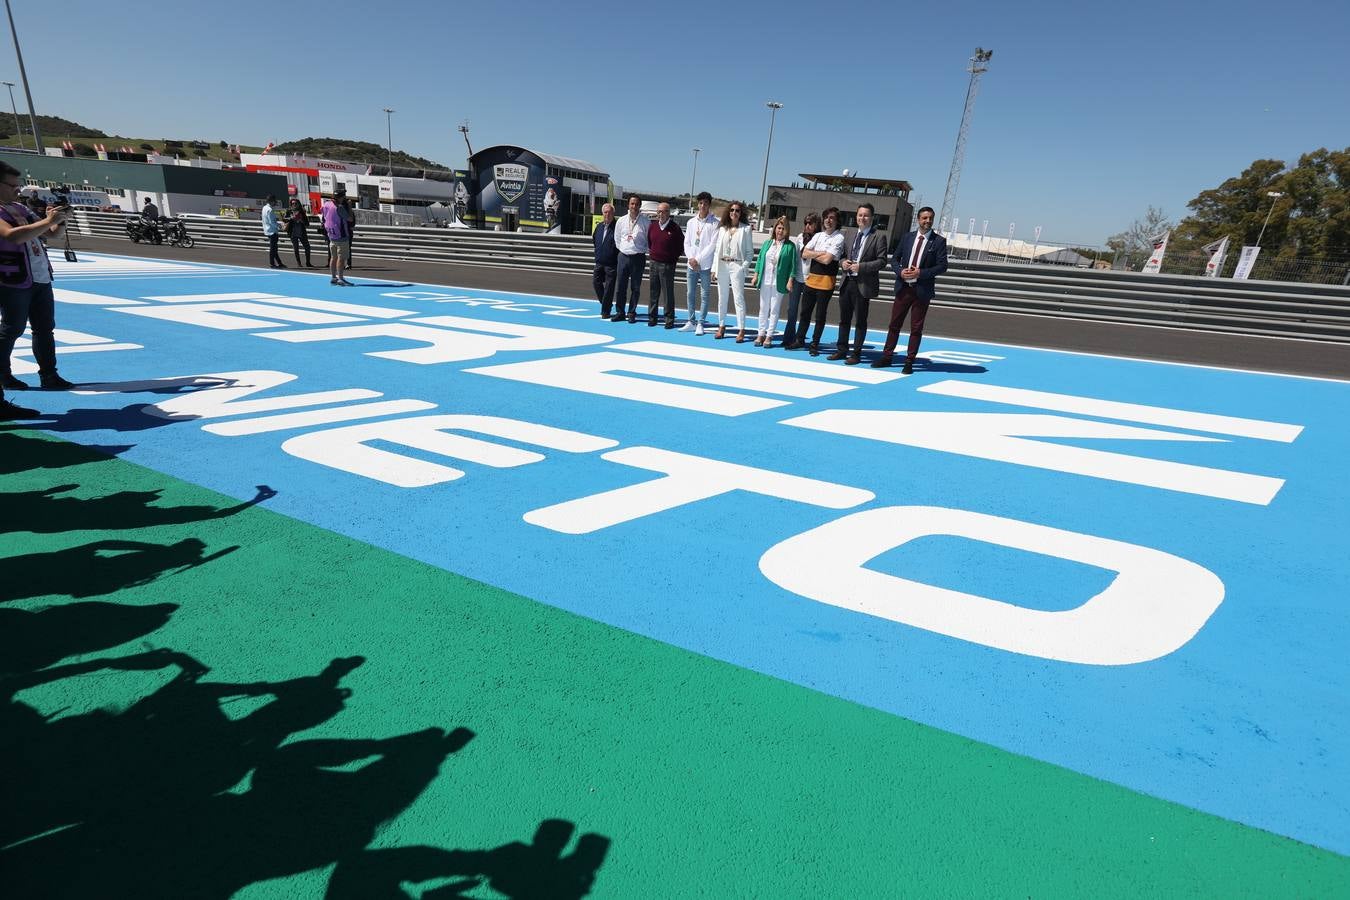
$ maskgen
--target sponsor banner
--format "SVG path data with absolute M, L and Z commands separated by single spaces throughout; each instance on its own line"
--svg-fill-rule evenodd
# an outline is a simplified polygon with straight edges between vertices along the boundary
M 1204 246 L 1202 250 L 1211 254 L 1210 258 L 1207 262 L 1204 276 L 1211 278 L 1218 277 L 1224 263 L 1230 238 L 1225 237 L 1220 240 Z
M 1261 249 L 1259 246 L 1243 246 L 1233 276 L 1234 280 L 1247 280 L 1258 257 Z
M 1170 231 L 1152 239 L 1152 253 L 1142 269 L 1143 273 L 1160 273 L 1170 235 Z

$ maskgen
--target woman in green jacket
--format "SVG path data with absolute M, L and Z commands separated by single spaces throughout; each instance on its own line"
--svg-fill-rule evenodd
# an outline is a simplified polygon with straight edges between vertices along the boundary
M 780 305 L 785 295 L 791 292 L 794 287 L 798 261 L 796 247 L 789 239 L 789 223 L 787 217 L 779 217 L 775 223 L 771 239 L 762 244 L 751 283 L 752 287 L 759 287 L 760 306 L 755 346 L 767 348 L 771 347 L 779 315 Z

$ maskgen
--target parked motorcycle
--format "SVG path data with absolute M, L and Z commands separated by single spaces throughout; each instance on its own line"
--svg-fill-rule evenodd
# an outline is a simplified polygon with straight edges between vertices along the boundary
M 195 246 L 195 240 L 188 234 L 184 222 L 180 219 L 161 217 L 157 222 L 141 217 L 127 219 L 126 228 L 128 236 L 133 243 L 144 241 L 148 243 L 161 244 L 167 240 L 171 245 L 189 248 Z

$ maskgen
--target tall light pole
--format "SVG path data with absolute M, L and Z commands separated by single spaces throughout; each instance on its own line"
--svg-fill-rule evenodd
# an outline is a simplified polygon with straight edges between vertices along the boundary
M 5 0 L 6 9 L 15 47 L 17 59 L 28 105 L 28 110 L 35 140 L 37 153 L 44 154 L 45 150 L 35 117 L 33 102 L 15 26 L 9 0 Z
M 387 145 L 389 174 L 391 178 L 393 177 L 392 156 L 392 133 L 391 118 L 395 110 L 387 107 L 382 109 L 386 113 L 387 127 Z
M 775 101 L 767 101 L 766 105 L 771 111 L 771 119 L 767 145 L 758 216 L 760 228 L 762 232 L 766 218 L 765 209 L 767 185 L 767 172 L 771 150 L 775 119 L 777 110 L 783 108 L 783 104 Z
M 958 188 L 964 162 L 965 151 L 981 75 L 988 71 L 988 65 L 993 51 L 977 47 L 967 69 L 970 75 L 964 108 L 940 213 L 941 219 L 948 219 L 954 211 Z
M 1265 195 L 1271 198 L 1271 204 L 1256 243 L 1256 247 L 1260 247 L 1263 236 L 1272 214 L 1276 201 L 1285 194 L 1280 192 L 1268 191 Z
M 26 149 L 26 143 L 23 139 L 15 102 L 13 92 L 14 82 L 4 81 L 1 83 L 8 87 L 15 122 L 16 132 L 21 143 L 21 148 Z
M 694 210 L 694 192 L 698 160 L 698 155 L 701 151 L 701 148 L 692 148 L 693 158 L 693 169 L 691 175 L 691 184 L 689 196 L 689 209 Z

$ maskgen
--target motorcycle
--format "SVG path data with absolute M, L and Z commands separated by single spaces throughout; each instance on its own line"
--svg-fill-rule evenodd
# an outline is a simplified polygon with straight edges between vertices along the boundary
M 144 241 L 148 243 L 161 244 L 167 240 L 171 245 L 190 249 L 196 242 L 187 232 L 184 222 L 180 219 L 162 218 L 157 222 L 141 217 L 127 219 L 126 228 L 128 236 L 133 243 Z
M 160 222 L 163 229 L 164 236 L 172 245 L 191 249 L 195 244 L 195 240 L 188 234 L 183 219 L 165 219 Z

